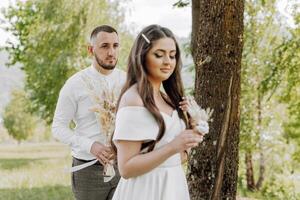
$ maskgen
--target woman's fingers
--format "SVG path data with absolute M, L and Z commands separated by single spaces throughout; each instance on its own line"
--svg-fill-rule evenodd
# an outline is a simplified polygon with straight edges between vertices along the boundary
M 188 133 L 186 133 L 185 138 L 185 144 L 186 148 L 192 148 L 198 146 L 200 142 L 201 143 L 203 140 L 203 136 L 198 134 L 193 131 L 192 131 Z
M 184 111 L 187 111 L 188 109 L 188 102 L 185 97 L 182 98 L 183 100 L 179 102 L 179 108 Z

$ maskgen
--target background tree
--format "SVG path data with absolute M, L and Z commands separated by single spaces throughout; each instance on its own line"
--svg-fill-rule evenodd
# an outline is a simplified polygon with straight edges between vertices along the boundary
M 262 190 L 262 194 L 266 197 L 281 198 L 291 199 L 296 197 L 286 182 L 286 178 L 271 175 L 284 172 L 284 177 L 292 176 L 289 172 L 291 167 L 294 166 L 294 161 L 289 161 L 289 164 L 282 166 L 280 161 L 285 155 L 291 153 L 284 146 L 283 135 L 288 136 L 288 129 L 284 130 L 281 124 L 286 122 L 290 108 L 286 112 L 285 106 L 297 108 L 297 100 L 293 98 L 288 98 L 288 85 L 295 89 L 297 88 L 298 75 L 296 73 L 299 63 L 299 51 L 296 44 L 299 40 L 296 36 L 295 31 L 288 26 L 287 21 L 281 14 L 276 6 L 277 1 L 247 1 L 246 5 L 245 24 L 245 42 L 243 55 L 242 74 L 242 88 L 241 111 L 241 142 L 240 147 L 241 153 L 240 155 L 245 161 L 244 169 L 241 176 L 246 175 L 246 183 L 248 190 L 255 191 Z M 294 122 L 296 115 L 292 114 L 288 120 L 294 126 L 290 139 L 298 137 L 292 137 L 297 135 L 297 126 Z M 265 179 L 267 184 L 263 185 Z M 240 177 L 240 181 L 244 179 Z
M 296 144 L 297 148 L 293 153 L 293 158 L 300 164 L 300 80 L 299 76 L 300 66 L 300 29 L 298 24 L 298 28 L 293 31 L 294 38 L 286 42 L 279 51 L 278 53 L 284 55 L 284 58 L 289 58 L 284 65 L 289 65 L 289 68 L 288 68 L 284 78 L 288 80 L 283 91 L 283 95 L 281 99 L 282 102 L 287 103 L 288 107 L 287 106 L 288 112 L 288 119 L 284 123 L 284 128 L 285 136 L 287 144 L 292 143 Z M 283 60 L 279 60 L 277 57 L 278 62 L 283 64 Z M 284 49 L 288 48 L 288 50 Z
M 299 104 L 299 50 L 299 12 L 300 6 L 299 1 L 293 0 L 286 2 L 278 0 L 271 1 L 253 0 L 245 2 L 244 26 L 244 42 L 241 74 L 241 123 L 239 152 L 242 162 L 239 162 L 238 192 L 241 197 L 253 197 L 257 199 L 300 199 L 300 194 L 297 190 L 300 183 L 297 177 L 299 176 L 300 160 Z M 180 0 L 174 5 L 178 7 L 184 7 L 188 5 L 189 1 Z M 195 70 L 194 66 L 191 66 L 184 72 L 191 71 L 190 77 L 194 77 Z M 294 16 L 294 23 L 287 16 L 289 15 Z M 197 161 L 200 166 L 202 161 Z
M 23 140 L 25 140 L 30 137 L 33 133 L 35 128 L 36 120 L 28 111 L 27 109 L 29 105 L 29 101 L 26 97 L 24 91 L 21 91 L 17 90 L 12 92 L 12 99 L 8 105 L 6 107 L 4 111 L 3 119 L 3 123 L 9 134 L 10 135 L 20 143 Z
M 300 65 L 300 4 L 299 1 L 297 5 L 295 2 L 293 10 L 295 26 L 293 27 L 288 27 L 288 32 L 285 36 L 282 42 L 275 50 L 273 54 L 273 73 L 268 78 L 264 87 L 271 90 L 279 90 L 280 94 L 279 98 L 279 102 L 283 103 L 287 105 L 287 119 L 283 120 L 284 134 L 287 143 L 297 144 L 297 148 L 293 155 L 295 160 L 300 161 L 300 147 L 299 149 L 300 143 L 300 79 L 299 77 Z
M 26 74 L 26 90 L 29 95 L 31 102 L 31 110 L 37 113 L 49 123 L 51 123 L 59 91 L 67 78 L 76 71 L 84 67 L 88 66 L 89 62 L 87 58 L 86 44 L 90 33 L 94 27 L 103 24 L 109 24 L 115 27 L 120 32 L 121 40 L 125 43 L 121 44 L 119 64 L 123 66 L 125 62 L 125 58 L 128 54 L 131 37 L 126 31 L 125 27 L 120 26 L 124 19 L 124 11 L 117 1 L 112 2 L 104 0 L 98 0 L 93 2 L 77 0 L 50 0 L 46 1 L 32 0 L 26 1 L 17 1 L 15 6 L 11 6 L 5 11 L 5 15 L 9 23 L 8 29 L 16 38 L 17 43 L 9 42 L 6 48 L 10 55 L 11 60 L 10 64 L 20 63 Z
M 192 53 L 196 69 L 195 92 L 196 101 L 203 107 L 209 107 L 214 109 L 213 117 L 214 121 L 210 125 L 210 133 L 206 136 L 204 141 L 197 149 L 193 150 L 190 162 L 188 180 L 192 199 L 235 199 L 237 183 L 238 161 L 239 127 L 239 109 L 240 87 L 240 79 L 243 37 L 243 23 L 244 1 L 235 0 L 233 1 L 220 1 L 192 0 L 192 38 L 191 45 Z
M 279 12 L 276 8 L 276 1 L 254 1 L 246 1 L 245 20 L 244 22 L 245 26 L 243 59 L 242 66 L 242 87 L 241 110 L 241 140 L 240 147 L 242 158 L 245 161 L 247 188 L 252 191 L 260 189 L 265 178 L 266 163 L 265 154 L 269 142 L 264 139 L 267 135 L 271 135 L 274 131 L 269 129 L 270 121 L 274 113 L 269 109 L 275 101 L 270 101 L 271 97 L 275 97 L 273 90 L 265 86 L 270 81 L 269 77 L 272 76 L 272 80 L 274 84 L 279 82 L 278 76 L 274 76 L 273 49 L 276 49 L 281 43 L 285 33 L 280 32 L 283 21 Z M 256 153 L 259 157 L 258 162 L 258 173 L 255 172 L 253 157 Z M 253 175 L 258 174 L 257 181 Z

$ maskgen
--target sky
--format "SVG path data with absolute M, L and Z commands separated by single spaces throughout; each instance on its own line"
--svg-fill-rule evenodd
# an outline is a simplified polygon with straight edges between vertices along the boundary
M 188 37 L 191 31 L 191 7 L 189 6 L 182 8 L 175 8 L 171 6 L 179 0 L 133 0 L 128 4 L 131 9 L 127 12 L 126 19 L 126 23 L 128 24 L 132 23 L 138 26 L 138 30 L 140 30 L 144 27 L 151 24 L 157 24 L 168 27 L 170 29 L 179 37 Z
M 130 25 L 134 25 L 137 31 L 141 30 L 144 27 L 151 24 L 157 24 L 168 27 L 170 29 L 174 32 L 174 34 L 180 37 L 188 37 L 191 31 L 191 7 L 189 6 L 185 8 L 173 8 L 173 4 L 177 2 L 177 0 L 131 0 L 126 6 L 126 8 L 130 8 L 126 11 L 125 18 L 125 24 Z M 0 46 L 3 46 L 8 37 L 12 37 L 9 34 L 2 30 L 0 25 Z M 11 2 L 15 2 L 15 0 L 0 0 L 0 8 L 7 7 Z M 0 19 L 4 19 L 1 13 L 0 15 Z
M 183 37 L 188 37 L 191 31 L 191 8 L 190 6 L 183 8 L 173 8 L 173 4 L 179 0 L 131 0 L 126 6 L 127 10 L 125 16 L 125 23 L 128 25 L 134 25 L 135 29 L 137 32 L 147 25 L 153 24 L 157 24 L 168 27 L 170 29 L 174 32 L 176 36 Z M 291 17 L 288 13 L 286 6 L 288 0 L 279 0 L 278 8 L 283 15 L 287 18 L 290 25 L 293 26 Z M 0 24 L 0 46 L 2 46 L 10 35 L 2 30 Z M 9 4 L 9 2 L 15 2 L 15 0 L 0 0 L 0 8 L 7 7 Z M 4 19 L 1 13 L 0 15 L 0 19 Z

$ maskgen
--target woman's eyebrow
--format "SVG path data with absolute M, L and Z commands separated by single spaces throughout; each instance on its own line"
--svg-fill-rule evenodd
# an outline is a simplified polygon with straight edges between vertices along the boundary
M 155 52 L 158 51 L 167 52 L 167 50 L 163 49 L 156 49 Z M 176 52 L 175 48 L 174 50 L 169 51 L 171 52 Z

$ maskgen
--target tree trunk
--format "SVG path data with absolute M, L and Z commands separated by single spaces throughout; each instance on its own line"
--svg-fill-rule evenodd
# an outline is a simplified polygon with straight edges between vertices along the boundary
M 197 148 L 192 151 L 189 167 L 188 180 L 191 195 L 191 199 L 196 200 L 205 199 L 203 200 L 213 199 L 217 200 L 222 199 L 235 199 L 237 183 L 238 161 L 239 127 L 239 121 L 240 77 L 243 39 L 243 22 L 244 0 L 215 0 L 211 1 L 203 0 L 192 0 L 192 39 L 191 43 L 193 59 L 196 67 L 195 96 L 196 100 L 201 106 L 205 108 L 209 107 L 214 109 L 213 120 L 210 124 L 210 132 L 205 138 L 204 142 Z
M 264 181 L 265 167 L 265 161 L 264 154 L 262 150 L 260 150 L 260 156 L 259 171 L 259 176 L 258 180 L 256 184 L 256 189 L 259 190 L 261 189 L 263 181 Z
M 250 152 L 246 152 L 245 156 L 246 172 L 247 189 L 251 191 L 254 191 L 256 188 L 254 180 L 253 161 L 252 163 L 252 153 Z
M 260 189 L 264 180 L 265 166 L 265 161 L 261 136 L 262 116 L 262 109 L 261 102 L 262 100 L 260 92 L 258 88 L 257 103 L 257 125 L 258 129 L 257 130 L 257 134 L 259 138 L 258 144 L 259 146 L 259 154 L 260 158 L 259 163 L 259 176 L 256 184 L 255 185 L 252 157 L 252 152 L 246 152 L 245 158 L 246 168 L 246 173 L 247 189 L 251 191 L 258 190 Z
M 262 135 L 261 137 L 262 131 L 262 108 L 261 104 L 262 98 L 260 90 L 258 90 L 257 104 L 258 118 L 257 117 L 258 123 L 258 131 L 257 133 L 259 137 L 259 143 L 258 141 L 259 147 L 259 153 L 260 157 L 259 164 L 259 177 L 255 187 L 258 191 L 261 188 L 264 178 L 265 167 L 264 156 L 262 140 Z

